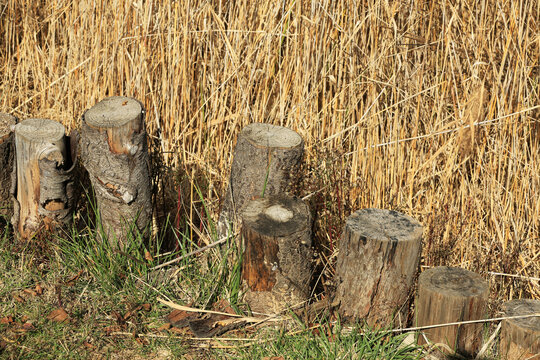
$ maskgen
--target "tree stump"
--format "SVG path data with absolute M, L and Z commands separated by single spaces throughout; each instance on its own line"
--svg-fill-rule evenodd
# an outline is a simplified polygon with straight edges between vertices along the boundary
M 423 326 L 473 320 L 479 320 L 484 319 L 487 309 L 489 290 L 488 283 L 477 274 L 464 269 L 444 266 L 428 269 L 419 276 L 415 311 L 416 311 L 417 326 Z M 459 325 L 440 327 L 424 330 L 425 335 L 430 342 L 446 344 L 454 352 L 466 356 L 474 356 L 479 350 L 482 343 L 482 323 Z M 419 336 L 419 344 L 425 343 L 424 336 Z M 440 348 L 445 353 L 451 352 L 447 349 Z
M 540 359 L 540 300 L 522 299 L 508 301 L 504 306 L 506 311 L 504 315 L 509 317 L 535 314 L 537 315 L 533 317 L 510 319 L 503 320 L 502 326 L 500 347 L 501 359 L 506 359 L 510 360 L 519 359 Z
M 16 232 L 21 240 L 27 240 L 34 236 L 41 228 L 50 231 L 58 227 L 68 227 L 71 223 L 75 201 L 73 181 L 73 171 L 75 167 L 72 157 L 76 147 L 70 144 L 63 125 L 56 121 L 45 119 L 26 119 L 15 126 L 16 168 L 16 195 L 14 201 L 14 211 L 12 222 Z
M 95 192 L 101 224 L 105 235 L 111 245 L 126 245 L 128 238 L 137 238 L 139 233 L 144 237 L 149 235 L 152 213 L 150 169 L 145 121 L 145 112 L 141 103 L 134 99 L 126 97 L 110 97 L 103 100 L 84 113 L 81 134 L 81 156 L 84 166 L 87 170 Z
M 264 313 L 282 311 L 288 305 L 296 305 L 303 302 L 309 298 L 309 287 L 311 276 L 311 263 L 312 257 L 311 242 L 311 217 L 308 206 L 301 200 L 285 195 L 274 195 L 256 199 L 247 203 L 242 214 L 242 236 L 245 248 L 242 270 L 242 277 L 248 288 L 246 295 L 246 300 L 250 305 L 252 310 Z
M 12 174 L 15 154 L 14 147 L 14 137 L 12 131 L 12 127 L 17 123 L 17 119 L 13 116 L 5 113 L 0 113 L 0 193 L 0 216 L 8 220 L 5 221 L 9 221 L 12 215 L 12 200 L 11 196 L 12 180 Z
M 239 135 L 235 148 L 229 183 L 221 213 L 219 217 L 218 230 L 220 237 L 227 235 L 231 223 L 235 229 L 238 220 L 237 216 L 246 203 L 253 198 L 284 193 L 293 194 L 293 190 L 300 179 L 299 169 L 300 170 L 304 146 L 304 142 L 301 136 L 288 128 L 262 123 L 254 123 L 245 127 Z
M 422 227 L 417 221 L 406 215 L 393 211 L 377 209 L 365 209 L 354 212 L 347 220 L 340 242 L 336 270 L 336 289 L 332 304 L 346 321 L 363 319 L 371 326 L 382 327 L 390 325 L 395 321 L 399 326 L 406 326 L 409 309 L 409 296 L 418 267 L 421 251 Z

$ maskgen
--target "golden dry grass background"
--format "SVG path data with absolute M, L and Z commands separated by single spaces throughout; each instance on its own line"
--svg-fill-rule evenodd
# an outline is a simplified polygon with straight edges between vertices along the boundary
M 350 0 L 292 1 L 201 1 L 5 0 L 0 3 L 0 111 L 12 113 L 20 118 L 46 117 L 60 121 L 70 128 L 78 128 L 83 111 L 108 95 L 135 96 L 146 105 L 148 131 L 167 162 L 189 176 L 202 176 L 207 183 L 203 196 L 216 212 L 227 180 L 237 133 L 249 122 L 266 122 L 290 127 L 304 136 L 310 177 L 305 179 L 304 194 L 318 189 L 319 237 L 333 246 L 335 228 L 328 219 L 335 218 L 338 225 L 353 210 L 366 207 L 392 208 L 410 214 L 425 226 L 423 265 L 454 265 L 477 271 L 489 279 L 499 299 L 522 297 L 540 298 L 539 281 L 488 274 L 494 272 L 540 278 L 540 143 L 539 105 L 540 3 L 535 0 L 354 1 Z

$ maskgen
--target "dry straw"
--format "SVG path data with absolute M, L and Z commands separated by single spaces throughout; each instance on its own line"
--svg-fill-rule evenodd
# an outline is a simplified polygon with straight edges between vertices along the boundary
M 0 6 L 0 110 L 21 117 L 51 117 L 71 128 L 80 126 L 81 113 L 108 95 L 128 95 L 142 100 L 147 109 L 147 125 L 156 150 L 162 152 L 168 165 L 205 184 L 202 195 L 216 214 L 226 183 L 237 133 L 249 122 L 267 122 L 291 127 L 305 137 L 308 163 L 317 175 L 305 179 L 306 193 L 323 189 L 309 200 L 320 208 L 328 205 L 328 214 L 318 220 L 320 243 L 337 241 L 323 225 L 329 216 L 341 221 L 353 210 L 364 207 L 395 208 L 415 217 L 425 226 L 424 259 L 425 265 L 460 265 L 475 271 L 504 273 L 540 278 L 540 231 L 540 155 L 538 139 L 539 69 L 540 44 L 538 34 L 540 7 L 537 0 L 494 1 L 465 1 L 411 2 L 330 0 L 317 1 L 128 1 L 6 0 Z M 500 299 L 522 297 L 540 298 L 539 284 L 498 277 L 491 282 Z M 198 200 L 192 184 L 186 184 L 189 203 Z M 504 118 L 485 127 L 480 133 L 476 123 Z

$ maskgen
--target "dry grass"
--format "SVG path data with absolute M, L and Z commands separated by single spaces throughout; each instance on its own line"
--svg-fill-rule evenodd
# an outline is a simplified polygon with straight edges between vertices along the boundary
M 147 125 L 167 162 L 193 177 L 203 177 L 207 183 L 203 194 L 216 211 L 226 181 L 235 139 L 241 128 L 251 122 L 267 122 L 291 127 L 306 138 L 307 162 L 318 176 L 305 180 L 306 191 L 321 188 L 319 201 L 339 198 L 330 205 L 319 202 L 316 207 L 330 213 L 338 224 L 354 209 L 365 207 L 393 208 L 417 217 L 425 226 L 424 265 L 457 265 L 486 274 L 490 271 L 540 278 L 540 144 L 539 103 L 540 5 L 537 0 L 495 1 L 446 0 L 430 2 L 323 0 L 319 2 L 299 1 L 125 1 L 5 0 L 0 3 L 0 110 L 25 117 L 48 117 L 77 128 L 82 112 L 107 95 L 130 95 L 143 101 L 148 111 Z M 491 279 L 500 299 L 523 297 L 540 298 L 539 281 L 496 276 Z M 333 243 L 335 230 L 323 228 L 333 221 L 320 217 L 319 237 Z

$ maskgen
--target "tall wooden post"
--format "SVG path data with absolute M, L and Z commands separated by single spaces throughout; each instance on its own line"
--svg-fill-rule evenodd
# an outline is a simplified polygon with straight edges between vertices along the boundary
M 145 237 L 149 234 L 148 230 L 151 224 L 152 210 L 151 194 L 150 165 L 145 124 L 145 112 L 141 103 L 134 99 L 126 97 L 110 97 L 103 100 L 84 113 L 81 134 L 80 144 L 82 161 L 89 174 L 92 185 L 95 191 L 100 218 L 103 229 L 110 243 L 114 245 L 125 244 L 129 236 L 136 237 L 138 232 Z
M 486 315 L 489 290 L 488 283 L 477 274 L 460 268 L 442 266 L 429 269 L 423 272 L 419 277 L 415 312 L 418 326 L 422 326 L 483 319 Z M 444 352 L 454 352 L 466 356 L 474 356 L 479 350 L 482 343 L 482 323 L 439 327 L 425 330 L 425 336 L 431 343 L 442 343 L 448 346 L 450 350 L 440 349 Z M 419 343 L 425 343 L 424 336 L 419 336 Z
M 247 285 L 246 300 L 250 305 L 252 310 L 264 313 L 271 313 L 284 310 L 288 306 L 300 305 L 309 298 L 309 294 L 312 264 L 311 235 L 311 218 L 308 206 L 301 200 L 285 195 L 272 195 L 267 197 L 255 199 L 247 203 L 242 214 L 242 236 L 245 248 L 242 271 L 242 277 Z
M 0 216 L 5 217 L 9 222 L 12 215 L 12 201 L 10 191 L 12 187 L 12 175 L 14 164 L 15 151 L 14 150 L 14 137 L 12 131 L 12 127 L 17 123 L 17 119 L 13 116 L 5 113 L 0 113 Z
M 339 245 L 336 269 L 336 290 L 332 304 L 345 320 L 364 320 L 371 326 L 405 325 L 408 317 L 409 307 L 409 297 L 418 268 L 421 251 L 422 227 L 416 220 L 404 214 L 393 211 L 377 209 L 365 209 L 354 212 L 347 220 Z
M 29 239 L 42 229 L 52 230 L 58 226 L 66 227 L 71 223 L 74 204 L 73 171 L 75 166 L 72 160 L 71 144 L 65 134 L 65 127 L 58 122 L 46 119 L 26 119 L 15 126 L 16 162 L 16 197 L 14 201 L 14 214 L 12 220 L 14 228 L 20 239 Z
M 226 194 L 224 203 L 219 217 L 218 230 L 220 236 L 226 236 L 231 224 L 236 228 L 241 210 L 251 198 L 284 193 L 294 195 L 293 190 L 301 177 L 299 172 L 303 155 L 304 142 L 301 136 L 288 128 L 262 123 L 254 123 L 245 127 L 239 135 L 235 148 L 229 183 Z

